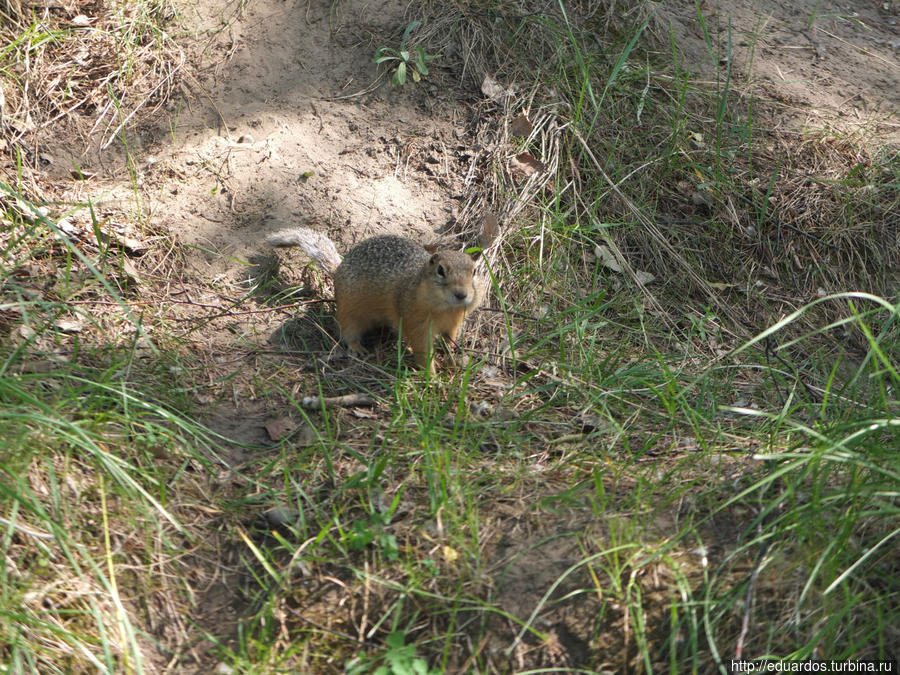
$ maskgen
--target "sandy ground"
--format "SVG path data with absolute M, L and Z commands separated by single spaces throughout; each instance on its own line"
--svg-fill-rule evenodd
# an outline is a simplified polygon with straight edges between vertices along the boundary
M 211 38 L 196 41 L 187 61 L 193 75 L 182 78 L 183 99 L 171 102 L 164 118 L 142 123 L 130 142 L 137 159 L 140 186 L 153 221 L 195 248 L 198 273 L 218 277 L 244 274 L 243 262 L 264 250 L 265 235 L 284 226 L 309 225 L 327 230 L 342 251 L 367 235 L 393 231 L 429 241 L 453 226 L 465 195 L 463 183 L 476 147 L 472 101 L 484 94 L 460 83 L 461 61 L 449 54 L 433 63 L 433 73 L 422 84 L 393 89 L 370 59 L 378 45 L 396 45 L 407 22 L 401 2 L 348 0 L 336 4 L 255 0 L 244 8 L 200 3 L 182 11 L 189 24 L 210 27 Z M 849 129 L 879 121 L 900 141 L 900 29 L 896 7 L 887 2 L 752 1 L 703 2 L 703 24 L 693 1 L 658 3 L 650 28 L 664 45 L 672 32 L 684 67 L 720 81 L 730 45 L 733 70 L 730 87 L 745 96 L 753 95 L 771 104 L 775 124 L 801 128 L 835 127 Z M 93 188 L 73 190 L 73 196 L 113 207 L 135 200 L 122 153 L 114 143 L 102 154 L 89 144 L 85 151 L 64 135 L 47 134 L 47 151 L 64 174 L 73 163 L 93 173 Z

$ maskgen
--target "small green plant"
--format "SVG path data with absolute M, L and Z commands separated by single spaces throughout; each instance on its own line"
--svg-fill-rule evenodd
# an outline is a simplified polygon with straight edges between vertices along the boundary
M 347 541 L 350 551 L 361 550 L 374 543 L 378 546 L 387 559 L 394 561 L 399 558 L 399 549 L 396 536 L 383 530 L 385 526 L 390 524 L 390 514 L 384 514 L 372 513 L 368 519 L 355 521 L 347 535 Z
M 430 671 L 425 660 L 415 655 L 415 645 L 406 645 L 406 633 L 401 630 L 395 630 L 388 635 L 386 639 L 387 650 L 382 654 L 383 664 L 372 670 L 373 659 L 365 657 L 352 660 L 346 664 L 346 671 L 352 675 L 372 672 L 376 675 L 436 675 L 437 671 Z
M 420 25 L 420 21 L 413 21 L 407 27 L 402 36 L 399 49 L 385 46 L 379 47 L 374 54 L 373 63 L 378 64 L 389 62 L 396 62 L 391 80 L 394 86 L 400 86 L 405 84 L 408 71 L 415 82 L 419 82 L 423 76 L 429 74 L 427 63 L 437 58 L 440 55 L 428 55 L 420 45 L 412 49 L 407 48 L 407 41 L 411 32 Z

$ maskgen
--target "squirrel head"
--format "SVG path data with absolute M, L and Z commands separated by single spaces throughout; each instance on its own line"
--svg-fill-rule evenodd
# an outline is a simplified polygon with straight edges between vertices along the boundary
M 470 307 L 475 301 L 474 277 L 475 273 L 474 261 L 472 257 L 464 253 L 446 250 L 439 250 L 433 253 L 427 264 L 427 275 L 436 286 L 446 290 L 446 294 L 450 304 Z

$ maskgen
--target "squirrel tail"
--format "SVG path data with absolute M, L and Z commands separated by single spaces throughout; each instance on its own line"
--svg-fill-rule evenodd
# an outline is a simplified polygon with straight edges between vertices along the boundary
M 326 235 L 307 228 L 294 228 L 278 231 L 267 237 L 266 242 L 269 246 L 277 247 L 300 246 L 307 255 L 311 258 L 329 275 L 333 275 L 341 261 L 341 257 L 332 241 Z

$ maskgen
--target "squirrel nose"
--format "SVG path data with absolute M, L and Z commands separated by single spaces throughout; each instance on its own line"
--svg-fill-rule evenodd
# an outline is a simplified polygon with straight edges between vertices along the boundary
M 466 300 L 466 299 L 468 295 L 467 291 L 463 290 L 457 290 L 454 294 L 457 300 L 462 301 Z

